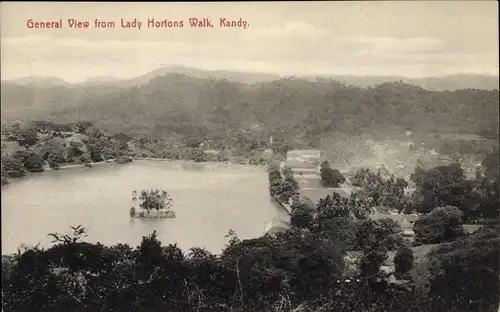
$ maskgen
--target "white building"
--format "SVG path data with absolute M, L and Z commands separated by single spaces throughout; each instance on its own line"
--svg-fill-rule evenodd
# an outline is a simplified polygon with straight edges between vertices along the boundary
M 297 160 L 305 162 L 319 162 L 321 158 L 321 151 L 319 150 L 292 150 L 288 152 L 287 153 L 287 161 L 293 160 Z
M 293 171 L 295 177 L 300 178 L 318 178 L 320 171 L 320 166 L 319 162 L 315 162 L 303 161 L 296 159 L 287 160 L 284 167 Z

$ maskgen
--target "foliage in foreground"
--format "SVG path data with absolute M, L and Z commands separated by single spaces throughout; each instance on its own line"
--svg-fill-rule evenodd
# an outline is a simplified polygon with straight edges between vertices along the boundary
M 155 233 L 142 239 L 141 245 L 134 249 L 125 244 L 106 246 L 81 241 L 85 233 L 80 226 L 73 228 L 73 236 L 54 234 L 56 244 L 47 250 L 33 248 L 2 258 L 3 311 L 249 311 L 292 311 L 300 306 L 305 311 L 403 311 L 407 312 L 442 311 L 496 311 L 499 300 L 497 291 L 499 284 L 499 252 L 498 225 L 443 246 L 429 255 L 432 273 L 426 288 L 415 288 L 412 282 L 388 283 L 379 267 L 387 256 L 384 246 L 375 246 L 366 250 L 360 265 L 358 275 L 347 278 L 344 263 L 345 249 L 340 241 L 320 231 L 293 228 L 275 237 L 265 236 L 260 238 L 240 241 L 233 231 L 228 245 L 220 255 L 214 255 L 200 248 L 193 248 L 186 254 L 175 245 L 162 246 Z

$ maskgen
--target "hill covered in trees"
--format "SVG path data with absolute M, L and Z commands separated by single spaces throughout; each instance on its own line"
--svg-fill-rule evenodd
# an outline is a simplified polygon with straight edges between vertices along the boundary
M 123 87 L 110 84 L 71 87 L 61 86 L 47 88 L 38 86 L 2 83 L 2 120 L 46 120 L 56 122 L 88 121 L 104 126 L 113 132 L 142 133 L 151 136 L 163 136 L 173 133 L 189 137 L 209 134 L 213 136 L 226 136 L 229 132 L 245 128 L 258 127 L 264 137 L 274 132 L 311 138 L 323 133 L 340 133 L 357 134 L 371 131 L 376 128 L 402 127 L 434 132 L 478 133 L 497 138 L 499 103 L 498 90 L 463 89 L 454 91 L 431 91 L 401 82 L 387 83 L 367 88 L 348 86 L 330 79 L 319 79 L 315 81 L 304 79 L 289 78 L 249 85 L 241 83 L 205 78 L 196 78 L 178 73 L 153 77 L 148 83 L 138 86 Z

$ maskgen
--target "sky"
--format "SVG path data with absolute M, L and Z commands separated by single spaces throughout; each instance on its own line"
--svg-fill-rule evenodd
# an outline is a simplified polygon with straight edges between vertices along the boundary
M 45 76 L 58 77 L 71 82 L 80 82 L 92 77 L 132 78 L 163 66 L 180 65 L 209 70 L 225 70 L 272 73 L 282 75 L 347 75 L 424 77 L 468 73 L 498 75 L 499 58 L 498 13 L 498 1 L 424 1 L 346 2 L 305 2 L 185 3 L 29 3 L 0 2 L 1 79 L 6 80 L 32 76 Z M 184 28 L 147 28 L 147 19 L 178 21 L 184 20 Z M 31 19 L 35 21 L 63 21 L 62 29 L 29 29 L 26 23 Z M 187 19 L 207 17 L 212 21 L 214 28 L 190 28 Z M 220 28 L 220 18 L 245 21 L 250 25 L 246 28 Z M 88 29 L 75 29 L 68 26 L 68 18 L 89 22 Z M 142 28 L 121 28 L 121 18 L 125 21 L 142 21 Z M 115 28 L 95 28 L 95 19 L 115 22 Z

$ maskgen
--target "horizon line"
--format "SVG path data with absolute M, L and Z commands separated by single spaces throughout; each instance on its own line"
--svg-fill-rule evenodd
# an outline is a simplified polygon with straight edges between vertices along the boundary
M 122 78 L 106 75 L 98 75 L 90 76 L 82 80 L 74 81 L 73 82 L 61 77 L 49 75 L 40 75 L 20 76 L 15 78 L 3 79 L 0 80 L 2 82 L 15 82 L 18 80 L 34 78 L 51 79 L 57 79 L 69 84 L 76 85 L 91 82 L 89 80 L 97 78 L 106 78 L 114 80 L 115 82 L 132 80 L 151 73 L 158 70 L 165 69 L 174 69 L 171 73 L 160 74 L 157 76 L 165 76 L 171 74 L 180 74 L 190 76 L 189 73 L 175 72 L 175 69 L 193 70 L 210 73 L 211 72 L 222 72 L 253 75 L 257 74 L 275 76 L 278 78 L 286 78 L 290 77 L 301 78 L 310 78 L 314 77 L 325 78 L 346 77 L 367 78 L 390 78 L 413 79 L 446 78 L 456 76 L 467 76 L 465 75 L 482 76 L 496 78 L 500 78 L 499 74 L 471 72 L 458 72 L 442 75 L 424 75 L 420 76 L 390 75 L 380 75 L 346 74 L 324 73 L 318 73 L 302 74 L 298 73 L 288 74 L 282 74 L 273 72 L 255 71 L 245 71 L 234 69 L 206 69 L 176 64 L 160 66 L 155 69 L 130 77 L 122 77 Z

